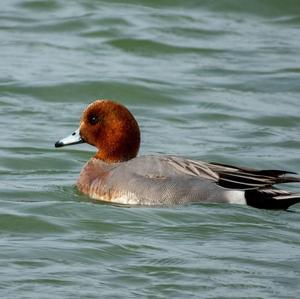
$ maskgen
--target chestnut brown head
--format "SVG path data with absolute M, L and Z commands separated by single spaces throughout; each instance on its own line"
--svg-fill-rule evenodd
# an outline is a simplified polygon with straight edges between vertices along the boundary
M 86 142 L 98 148 L 98 151 L 95 157 L 102 160 L 110 163 L 115 162 L 119 162 L 129 160 L 135 157 L 138 153 L 140 142 L 140 131 L 136 120 L 127 108 L 120 104 L 109 100 L 97 100 L 88 106 L 83 112 L 80 123 L 79 129 L 70 136 L 57 142 L 55 145 L 57 147 L 84 142 Z

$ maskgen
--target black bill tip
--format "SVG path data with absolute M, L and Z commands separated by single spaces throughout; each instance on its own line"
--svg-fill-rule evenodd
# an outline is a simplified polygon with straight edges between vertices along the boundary
M 75 132 L 68 136 L 62 139 L 58 140 L 55 144 L 55 146 L 56 148 L 65 146 L 78 144 L 83 143 L 85 142 L 80 135 L 80 132 L 78 128 Z
M 56 148 L 61 147 L 65 146 L 64 145 L 64 143 L 60 141 L 57 141 L 55 144 L 55 146 Z
M 66 143 L 62 141 L 61 140 L 56 142 L 55 145 L 56 148 L 61 147 L 72 145 L 81 144 L 81 143 L 85 143 L 86 142 L 82 139 L 80 139 L 80 140 L 68 143 Z

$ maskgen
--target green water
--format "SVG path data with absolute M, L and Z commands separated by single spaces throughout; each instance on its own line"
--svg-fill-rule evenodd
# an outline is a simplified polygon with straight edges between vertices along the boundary
M 0 298 L 264 298 L 300 298 L 300 205 L 295 205 L 289 212 L 260 210 L 236 205 L 191 205 L 173 208 L 124 208 L 94 202 L 76 191 L 75 182 L 83 163 L 92 156 L 94 149 L 86 144 L 55 150 L 54 142 L 77 128 L 82 109 L 95 98 L 109 98 L 117 100 L 129 107 L 139 121 L 142 132 L 141 154 L 159 153 L 180 155 L 192 158 L 262 168 L 279 168 L 300 172 L 300 54 L 300 6 L 298 0 L 280 1 L 275 0 L 165 1 L 49 1 L 2 0 L 0 4 L 0 126 L 1 130 L 0 161 Z

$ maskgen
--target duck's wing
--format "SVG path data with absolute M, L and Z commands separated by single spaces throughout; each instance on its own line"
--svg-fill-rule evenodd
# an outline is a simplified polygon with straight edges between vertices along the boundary
M 175 156 L 166 156 L 164 157 L 163 158 L 164 162 L 167 162 L 168 166 L 169 166 L 173 167 L 175 171 L 176 169 L 176 174 L 182 175 L 186 175 L 213 180 L 213 181 L 218 182 L 219 178 L 218 174 L 215 170 L 211 168 L 209 163 L 187 159 Z
M 295 173 L 283 170 L 271 169 L 264 170 L 260 170 L 249 168 L 236 167 L 234 166 L 216 163 L 209 163 L 209 167 L 219 175 L 218 184 L 226 188 L 239 189 L 255 189 L 260 188 L 269 187 L 275 184 L 288 183 L 295 183 L 300 182 L 300 177 L 290 175 Z
M 219 185 L 225 188 L 236 189 L 255 189 L 265 187 L 269 187 L 275 184 L 300 182 L 300 177 L 289 175 L 291 174 L 296 174 L 288 171 L 271 169 L 265 170 L 260 170 L 248 168 L 237 167 L 235 166 L 217 163 L 208 163 L 200 161 L 185 159 L 178 157 L 168 156 L 167 158 L 168 164 L 172 165 L 176 170 L 183 174 L 214 180 Z

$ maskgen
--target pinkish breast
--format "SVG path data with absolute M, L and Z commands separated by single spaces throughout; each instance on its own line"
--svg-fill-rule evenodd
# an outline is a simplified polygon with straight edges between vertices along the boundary
M 97 192 L 101 192 L 101 185 L 105 184 L 105 182 L 109 173 L 110 168 L 108 164 L 104 162 L 94 158 L 91 158 L 85 165 L 82 169 L 80 173 L 79 177 L 77 181 L 77 187 L 79 191 L 87 195 L 90 195 L 90 193 L 94 193 L 96 190 L 91 190 L 96 188 L 98 188 Z

